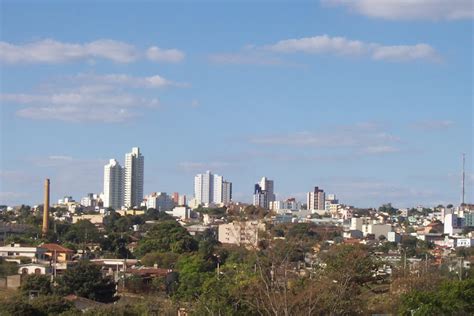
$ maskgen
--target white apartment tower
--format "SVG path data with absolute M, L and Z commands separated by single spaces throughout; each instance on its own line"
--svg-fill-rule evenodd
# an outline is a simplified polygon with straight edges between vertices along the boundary
M 205 173 L 196 175 L 194 181 L 194 196 L 197 204 L 209 204 L 213 203 L 218 204 L 225 204 L 230 203 L 232 186 L 230 182 L 224 181 L 224 178 L 221 176 L 212 174 L 209 170 Z
M 138 147 L 133 147 L 132 152 L 125 155 L 125 164 L 124 199 L 124 205 L 127 207 L 131 207 L 140 206 L 143 199 L 144 168 L 144 157 L 142 156 Z
M 307 209 L 311 211 L 315 211 L 319 210 L 320 211 L 324 211 L 325 209 L 325 194 L 323 190 L 318 188 L 319 187 L 315 187 L 313 192 L 311 192 L 307 193 Z
M 123 206 L 124 202 L 124 169 L 120 165 L 115 159 L 110 159 L 109 163 L 104 166 L 104 206 L 105 208 L 109 207 L 118 210 Z

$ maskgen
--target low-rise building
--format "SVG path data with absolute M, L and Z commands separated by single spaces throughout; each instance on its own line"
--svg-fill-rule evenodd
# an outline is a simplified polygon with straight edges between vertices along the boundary
M 33 274 L 38 275 L 50 275 L 52 271 L 52 269 L 50 265 L 44 264 L 30 263 L 32 264 L 25 264 L 19 265 L 18 274 L 25 275 L 29 275 Z
M 26 247 L 16 243 L 11 244 L 0 247 L 0 257 L 14 258 L 18 258 L 23 257 L 30 258 L 34 261 L 41 260 L 45 260 L 46 249 L 39 247 Z
M 249 245 L 256 246 L 258 242 L 259 238 L 259 231 L 265 231 L 265 224 L 257 221 L 235 221 L 231 223 L 223 224 L 219 225 L 218 232 L 218 241 L 225 244 L 245 245 Z
M 190 218 L 191 210 L 186 206 L 177 206 L 179 207 L 174 207 L 172 211 L 167 211 L 166 213 L 171 215 L 182 220 L 186 220 Z

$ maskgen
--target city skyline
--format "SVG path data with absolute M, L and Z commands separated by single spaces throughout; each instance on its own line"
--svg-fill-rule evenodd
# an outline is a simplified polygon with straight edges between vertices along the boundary
M 233 200 L 251 203 L 254 181 L 265 175 L 275 181 L 278 200 L 293 197 L 304 202 L 308 190 L 317 185 L 347 204 L 364 207 L 374 207 L 389 202 L 400 207 L 416 205 L 459 204 L 461 200 L 461 154 L 466 153 L 466 202 L 473 202 L 472 57 L 472 7 L 461 4 L 455 8 L 447 8 L 435 3 L 428 9 L 373 10 L 369 12 L 341 1 L 324 0 L 311 3 L 197 3 L 88 4 L 30 3 L 26 13 L 24 3 L 2 2 L 0 57 L 2 76 L 0 88 L 1 116 L 0 204 L 37 204 L 41 202 L 43 178 L 50 178 L 52 201 L 69 194 L 78 199 L 90 192 L 101 192 L 103 187 L 103 167 L 110 159 L 136 145 L 146 153 L 144 192 L 181 192 L 191 197 L 193 191 L 192 176 L 210 169 L 233 180 Z M 389 16 L 382 12 L 396 12 Z

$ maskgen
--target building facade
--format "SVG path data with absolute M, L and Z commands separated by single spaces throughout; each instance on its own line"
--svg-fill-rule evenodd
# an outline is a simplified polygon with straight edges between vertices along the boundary
M 254 189 L 253 201 L 253 205 L 268 209 L 270 208 L 270 204 L 275 201 L 274 186 L 274 182 L 263 176 L 259 183 L 255 184 Z
M 205 173 L 196 175 L 194 181 L 194 197 L 197 204 L 206 205 L 213 204 L 229 204 L 232 196 L 232 186 L 231 182 L 225 181 L 223 177 L 216 174 L 215 175 L 208 171 Z
M 143 199 L 144 181 L 144 156 L 140 152 L 139 147 L 133 147 L 132 152 L 125 155 L 125 164 L 124 199 L 124 205 L 127 207 L 131 207 L 140 206 Z
M 104 199 L 103 203 L 105 208 L 109 207 L 117 210 L 121 208 L 124 204 L 124 169 L 120 165 L 115 159 L 110 159 L 109 163 L 104 166 Z
M 307 193 L 307 209 L 311 211 L 312 212 L 321 211 L 325 211 L 325 195 L 324 190 L 320 189 L 319 187 L 315 187 L 313 191 L 314 192 L 311 192 Z

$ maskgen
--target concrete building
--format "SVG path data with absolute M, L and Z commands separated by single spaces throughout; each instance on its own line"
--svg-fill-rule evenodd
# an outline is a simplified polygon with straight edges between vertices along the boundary
M 81 198 L 80 204 L 85 207 L 90 207 L 103 206 L 103 202 L 100 197 L 99 194 L 89 193 L 85 196 L 86 197 Z
M 194 196 L 197 204 L 206 205 L 214 204 L 221 205 L 230 203 L 232 195 L 232 183 L 225 181 L 223 177 L 216 174 L 215 175 L 208 171 L 205 173 L 196 175 L 194 181 Z
M 388 224 L 374 223 L 370 224 L 366 224 L 362 225 L 362 231 L 364 236 L 366 236 L 372 234 L 376 237 L 374 238 L 378 238 L 383 235 L 386 239 L 388 237 L 388 233 L 392 231 L 392 226 Z
M 124 169 L 120 165 L 115 159 L 110 159 L 108 164 L 104 166 L 104 199 L 103 204 L 105 208 L 112 208 L 116 210 L 120 209 L 124 204 Z
M 324 213 L 325 211 L 325 194 L 323 190 L 318 187 L 314 187 L 314 188 L 313 192 L 308 192 L 307 195 L 307 209 L 311 211 L 313 213 Z
M 190 218 L 191 212 L 191 210 L 186 206 L 177 206 L 179 207 L 175 207 L 170 211 L 166 211 L 166 213 L 174 217 L 178 218 L 182 220 L 186 220 Z
M 34 261 L 39 260 L 45 260 L 45 255 L 47 250 L 40 247 L 26 247 L 19 244 L 14 243 L 0 247 L 0 257 L 14 258 L 21 257 L 25 257 L 33 259 Z
M 187 200 L 186 195 L 180 195 L 178 201 L 177 205 L 179 206 L 183 206 L 187 205 Z
M 253 205 L 268 209 L 270 208 L 270 203 L 274 202 L 276 198 L 274 192 L 274 182 L 263 176 L 259 183 L 255 184 L 254 189 L 253 201 Z
M 470 213 L 466 213 L 464 214 L 465 222 L 465 226 L 470 227 L 474 227 L 474 212 Z
M 232 201 L 232 183 L 227 181 L 223 181 L 222 186 L 222 204 L 227 205 L 231 203 Z
M 84 214 L 80 215 L 74 215 L 72 218 L 72 222 L 73 224 L 76 223 L 81 220 L 87 220 L 91 222 L 92 224 L 97 225 L 99 226 L 103 224 L 104 214 Z
M 450 213 L 445 215 L 444 220 L 444 233 L 449 235 L 450 236 L 460 233 L 462 229 L 464 222 L 464 218 L 461 218 L 457 216 L 457 215 L 453 213 Z
M 269 208 L 274 211 L 278 212 L 285 211 L 293 211 L 291 212 L 299 211 L 301 208 L 301 204 L 298 202 L 293 198 L 290 198 L 284 201 L 274 201 L 269 203 Z
M 138 147 L 133 147 L 132 152 L 125 155 L 125 168 L 124 191 L 124 205 L 127 207 L 131 207 L 140 206 L 143 199 L 144 181 L 144 156 L 142 156 Z
M 32 275 L 30 274 L 39 275 L 50 275 L 52 272 L 52 267 L 48 265 L 44 264 L 31 263 L 29 264 L 23 264 L 18 266 L 18 274 L 23 275 Z
M 146 201 L 145 203 L 147 208 L 152 208 L 156 209 L 160 211 L 167 211 L 172 210 L 175 205 L 176 205 L 173 200 L 173 198 L 164 192 L 155 192 L 145 197 Z
M 234 222 L 226 224 L 219 225 L 218 232 L 218 241 L 224 244 L 245 245 L 253 246 L 257 246 L 259 238 L 259 231 L 265 231 L 265 224 L 261 223 L 257 221 L 246 221 L 240 222 L 234 221 Z

